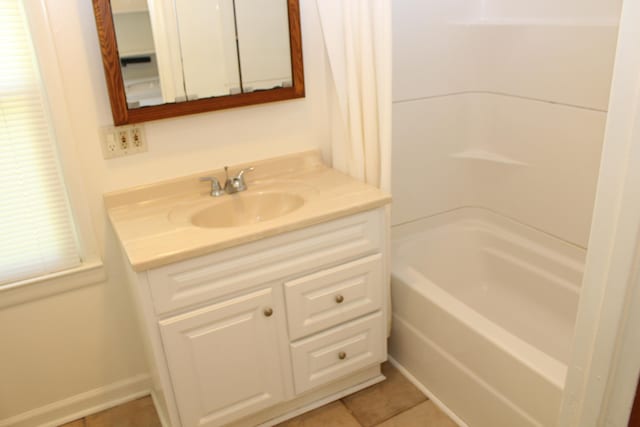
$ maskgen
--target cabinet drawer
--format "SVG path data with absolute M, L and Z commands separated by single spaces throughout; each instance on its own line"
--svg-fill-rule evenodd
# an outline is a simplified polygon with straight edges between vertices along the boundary
M 302 274 L 311 269 L 325 266 L 372 253 L 382 251 L 384 236 L 384 210 L 377 209 L 287 233 L 217 252 L 212 254 L 165 266 L 148 272 L 148 279 L 156 313 L 160 314 L 212 299 L 254 288 L 268 282 Z
M 383 266 L 381 253 L 372 256 L 354 261 L 337 267 L 325 270 L 285 283 L 285 293 L 287 308 L 290 339 L 295 340 L 354 318 L 377 310 L 381 308 L 383 284 Z
M 386 341 L 384 335 L 384 325 L 382 313 L 380 311 L 366 317 L 348 323 L 291 344 L 291 352 L 295 386 L 296 393 L 301 393 L 315 387 L 325 384 L 373 364 L 384 361 L 386 354 Z

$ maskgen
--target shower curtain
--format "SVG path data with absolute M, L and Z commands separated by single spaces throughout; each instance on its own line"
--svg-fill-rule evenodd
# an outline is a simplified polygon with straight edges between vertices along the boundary
M 334 126 L 334 134 L 332 146 L 333 167 L 365 182 L 376 186 L 389 193 L 391 188 L 391 0 L 316 0 L 327 53 L 333 78 L 333 95 L 338 106 Z
M 332 149 L 333 167 L 367 183 L 378 187 L 384 191 L 391 193 L 391 0 L 316 0 L 333 82 L 332 99 L 337 106 L 334 110 Z M 391 332 L 391 311 L 390 288 L 388 286 L 387 334 Z M 390 208 L 386 207 L 386 220 L 390 223 Z M 390 253 L 390 236 L 387 236 L 387 253 Z M 386 271 L 390 272 L 390 262 L 387 258 Z

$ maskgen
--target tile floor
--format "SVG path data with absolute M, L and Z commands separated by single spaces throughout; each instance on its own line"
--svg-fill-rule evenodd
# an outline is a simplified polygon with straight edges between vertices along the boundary
M 112 408 L 63 425 L 62 427 L 161 427 L 152 399 L 148 396 Z
M 341 399 L 282 423 L 276 427 L 374 427 L 457 427 L 454 423 L 393 367 L 388 363 L 384 363 L 381 369 L 387 380 Z M 63 427 L 161 427 L 151 398 L 145 397 L 61 426 Z

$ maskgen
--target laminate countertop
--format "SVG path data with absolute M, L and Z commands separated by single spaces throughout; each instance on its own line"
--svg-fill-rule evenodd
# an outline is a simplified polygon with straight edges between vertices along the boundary
M 230 175 L 234 175 L 240 170 L 252 165 L 256 170 L 246 174 L 247 191 L 218 197 L 211 197 L 211 183 L 198 180 L 203 176 L 214 176 L 224 183 L 224 169 L 206 172 L 116 192 L 105 194 L 104 199 L 109 218 L 133 269 L 139 272 L 210 253 L 242 244 L 380 207 L 390 203 L 391 197 L 377 188 L 359 181 L 325 165 L 317 151 L 311 151 L 230 167 Z M 217 205 L 240 202 L 244 198 L 270 194 L 291 194 L 303 199 L 301 206 L 283 215 L 264 221 L 257 220 L 244 225 L 210 228 L 197 226 L 192 223 L 193 216 L 205 209 L 215 215 Z

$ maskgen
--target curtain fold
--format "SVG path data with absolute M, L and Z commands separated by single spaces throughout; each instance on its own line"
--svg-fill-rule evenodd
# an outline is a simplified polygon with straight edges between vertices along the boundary
M 319 14 L 333 81 L 333 87 L 338 116 L 334 122 L 335 127 L 332 145 L 333 166 L 338 169 L 356 178 L 390 192 L 391 184 L 391 0 L 317 0 Z
M 333 82 L 331 100 L 334 104 L 332 126 L 332 153 L 333 167 L 367 183 L 378 187 L 384 191 L 391 193 L 391 110 L 392 106 L 391 91 L 392 78 L 391 53 L 391 0 L 316 0 Z M 387 336 L 391 330 L 391 310 L 390 285 L 388 287 Z M 387 278 L 389 280 L 390 264 L 387 258 L 386 263 Z M 387 221 L 390 221 L 390 207 L 386 208 Z M 390 236 L 387 236 L 387 250 L 390 251 Z

